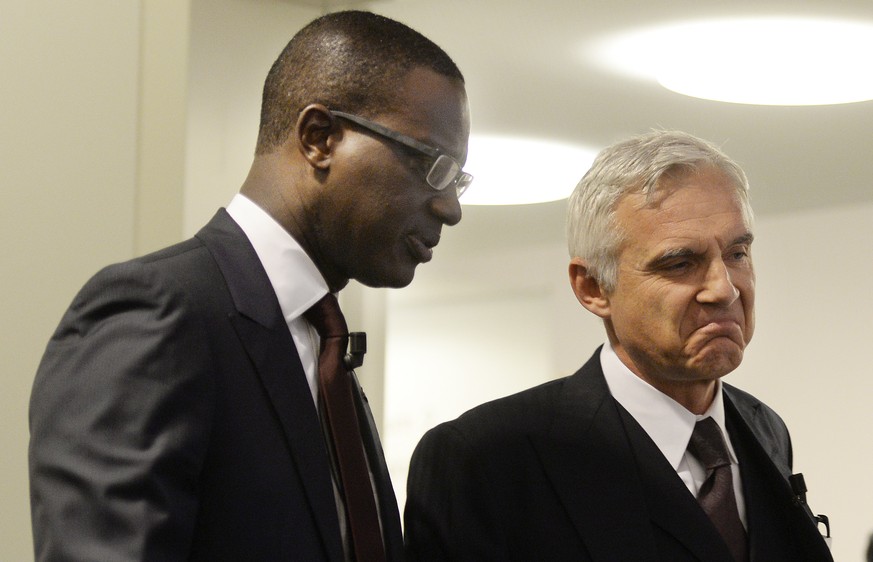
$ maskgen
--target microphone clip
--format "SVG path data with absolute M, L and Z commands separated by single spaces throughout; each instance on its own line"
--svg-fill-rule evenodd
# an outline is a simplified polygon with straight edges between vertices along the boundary
M 803 508 L 816 526 L 823 524 L 825 528 L 825 533 L 823 536 L 827 539 L 831 538 L 830 526 L 828 517 L 822 514 L 814 515 L 806 501 L 806 496 L 807 488 L 805 484 L 805 480 L 801 472 L 788 477 L 790 485 L 795 496 L 794 503 Z
M 351 371 L 363 364 L 364 356 L 367 350 L 366 332 L 351 332 L 349 335 L 349 341 L 348 352 L 344 358 L 344 364 L 347 370 Z

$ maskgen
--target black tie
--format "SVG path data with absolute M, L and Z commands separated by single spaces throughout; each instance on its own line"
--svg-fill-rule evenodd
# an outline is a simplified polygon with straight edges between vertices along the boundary
M 354 556 L 357 562 L 385 561 L 385 555 L 378 514 L 364 451 L 362 437 L 355 408 L 350 376 L 343 362 L 349 338 L 347 326 L 335 296 L 329 293 L 305 312 L 305 317 L 315 328 L 321 338 L 321 346 L 318 363 L 319 387 L 338 464 L 342 491 L 346 506 Z
M 707 472 L 707 477 L 698 493 L 698 502 L 709 517 L 729 547 L 735 559 L 739 562 L 748 561 L 748 553 L 746 533 L 739 516 L 733 485 L 733 480 L 729 455 L 721 430 L 713 418 L 709 417 L 696 423 L 687 450 L 702 463 Z

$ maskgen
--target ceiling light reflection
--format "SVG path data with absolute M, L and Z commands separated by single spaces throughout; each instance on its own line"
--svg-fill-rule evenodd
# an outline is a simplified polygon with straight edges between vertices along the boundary
M 869 71 L 873 53 L 873 23 L 867 22 L 788 17 L 739 18 L 681 23 L 635 31 L 609 39 L 596 47 L 595 56 L 604 64 L 626 74 L 656 80 L 663 86 L 675 92 L 699 98 L 736 103 L 766 105 L 822 105 L 858 102 L 873 99 L 873 72 Z
M 529 138 L 472 135 L 469 142 L 468 158 L 464 169 L 474 175 L 474 182 L 460 200 L 465 205 L 515 205 L 548 202 L 568 197 L 577 183 L 588 169 L 596 155 L 596 151 L 574 145 Z

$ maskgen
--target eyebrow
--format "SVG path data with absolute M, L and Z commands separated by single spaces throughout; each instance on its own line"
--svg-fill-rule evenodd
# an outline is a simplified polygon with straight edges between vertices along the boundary
M 667 249 L 665 252 L 651 261 L 648 265 L 652 268 L 657 268 L 675 259 L 694 257 L 699 253 L 687 247 Z M 746 232 L 730 242 L 727 247 L 731 247 L 739 245 L 750 245 L 754 239 L 754 235 L 750 232 Z
M 738 237 L 731 242 L 730 246 L 741 245 L 750 245 L 754 240 L 754 235 L 750 232 L 746 232 L 746 233 Z

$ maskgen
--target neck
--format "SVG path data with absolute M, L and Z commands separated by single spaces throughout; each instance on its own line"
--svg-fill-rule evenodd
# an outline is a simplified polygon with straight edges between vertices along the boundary
M 634 374 L 650 385 L 671 398 L 695 415 L 700 415 L 706 412 L 714 400 L 718 386 L 718 380 L 695 380 L 691 381 L 673 380 L 657 377 L 648 376 L 633 367 L 629 367 Z
M 319 205 L 317 198 L 318 190 L 310 188 L 303 178 L 298 177 L 292 172 L 288 162 L 284 159 L 282 149 L 272 153 L 257 155 L 241 188 L 240 192 L 260 207 L 275 220 L 297 241 L 312 260 L 325 279 L 331 292 L 336 293 L 347 285 L 349 280 L 331 269 L 330 264 L 321 251 L 316 218 Z
M 651 386 L 668 396 L 694 414 L 700 415 L 706 412 L 714 400 L 718 386 L 718 379 L 681 379 L 673 377 L 670 373 L 660 373 L 655 365 L 645 367 L 633 360 L 624 348 L 613 340 L 611 344 L 616 354 L 624 365 L 635 375 Z
M 715 397 L 718 386 L 716 381 L 696 381 L 692 383 L 687 383 L 680 385 L 673 385 L 668 388 L 657 388 L 662 392 L 668 395 L 692 413 L 697 415 L 701 415 L 707 411 L 711 405 Z

